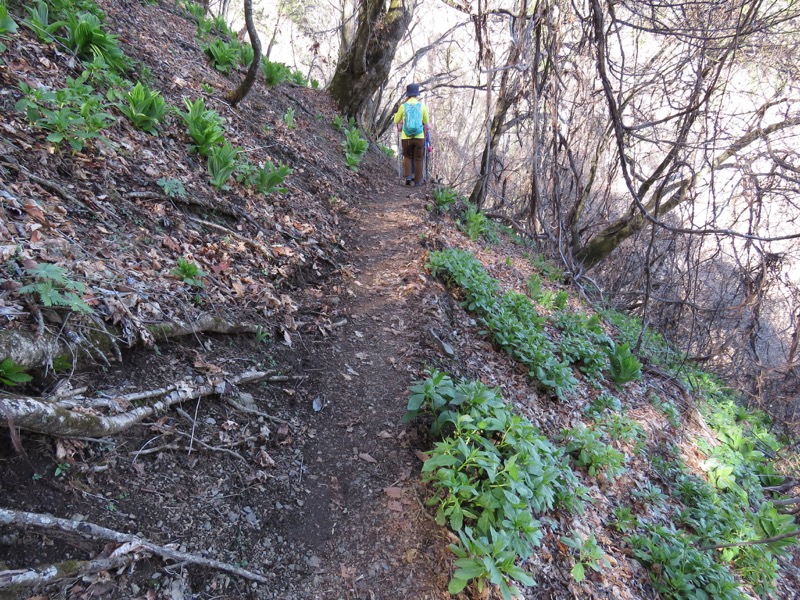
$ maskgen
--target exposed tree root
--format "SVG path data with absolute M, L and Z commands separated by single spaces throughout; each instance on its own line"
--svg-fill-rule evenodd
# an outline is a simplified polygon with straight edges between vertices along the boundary
M 117 415 L 102 415 L 95 412 L 79 412 L 39 398 L 0 394 L 0 409 L 15 426 L 27 430 L 60 437 L 76 437 L 99 438 L 116 434 L 140 422 L 147 417 L 163 411 L 178 403 L 214 394 L 224 394 L 230 391 L 230 386 L 265 379 L 270 373 L 258 371 L 252 371 L 212 384 L 192 386 L 186 382 L 158 390 L 144 393 L 144 397 L 155 397 L 163 391 L 166 395 L 155 403 L 137 407 Z
M 194 564 L 226 572 L 261 583 L 269 583 L 268 579 L 261 575 L 230 564 L 158 545 L 137 536 L 116 531 L 88 522 L 57 518 L 49 515 L 4 509 L 0 508 L 0 525 L 17 527 L 25 529 L 46 529 L 79 534 L 85 537 L 94 537 L 129 546 L 118 557 L 138 550 L 142 550 L 170 559 L 189 564 Z M 0 590 L 29 587 L 50 582 L 62 578 L 77 575 L 85 568 L 90 572 L 113 567 L 116 563 L 112 557 L 98 561 L 68 561 L 40 569 L 8 570 L 0 572 Z
M 90 356 L 97 358 L 101 354 L 108 360 L 118 360 L 121 356 L 117 341 L 122 339 L 120 331 L 110 326 L 106 331 L 88 330 L 82 332 L 85 342 L 78 339 L 73 343 L 68 343 L 62 336 L 46 333 L 41 335 L 21 330 L 8 330 L 0 331 L 0 356 L 11 358 L 15 363 L 26 370 L 36 368 L 50 364 L 54 357 L 65 355 L 78 358 Z M 151 338 L 161 340 L 204 332 L 224 334 L 255 333 L 259 326 L 252 324 L 231 322 L 212 314 L 201 314 L 192 321 L 172 321 L 149 325 L 139 335 L 140 340 L 145 342 Z

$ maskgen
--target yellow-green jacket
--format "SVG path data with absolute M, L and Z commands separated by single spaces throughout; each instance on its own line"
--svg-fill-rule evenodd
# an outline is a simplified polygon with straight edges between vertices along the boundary
M 402 131 L 402 127 L 400 127 L 401 133 L 401 139 L 407 139 L 410 137 L 424 139 L 425 137 L 425 131 L 427 130 L 429 122 L 429 113 L 427 105 L 423 103 L 422 106 L 422 120 L 424 127 L 422 132 L 415 136 L 408 136 Z M 400 126 L 404 119 L 405 111 L 403 102 L 394 117 L 394 124 Z M 411 97 L 405 101 L 409 103 L 419 103 L 419 100 L 415 97 Z

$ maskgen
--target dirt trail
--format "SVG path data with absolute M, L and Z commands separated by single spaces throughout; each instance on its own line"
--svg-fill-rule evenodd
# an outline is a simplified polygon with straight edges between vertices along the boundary
M 311 490 L 303 522 L 295 524 L 290 534 L 314 547 L 320 571 L 312 583 L 313 596 L 324 598 L 440 598 L 447 582 L 442 563 L 443 533 L 422 510 L 416 487 L 420 464 L 409 444 L 408 431 L 400 422 L 405 410 L 407 387 L 424 366 L 425 322 L 420 303 L 423 280 L 420 270 L 422 249 L 418 242 L 425 193 L 390 187 L 386 193 L 361 199 L 351 215 L 349 241 L 355 273 L 340 296 L 339 314 L 349 320 L 337 338 L 315 346 L 312 354 L 325 368 L 311 371 L 309 396 L 323 408 L 311 419 L 317 435 L 304 447 L 305 477 Z M 351 589 L 343 595 L 342 576 Z

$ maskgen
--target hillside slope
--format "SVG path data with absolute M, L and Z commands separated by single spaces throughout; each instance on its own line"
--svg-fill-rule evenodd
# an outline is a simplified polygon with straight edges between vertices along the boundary
M 221 99 L 244 75 L 241 65 L 226 75 L 210 66 L 203 47 L 226 34 L 212 27 L 198 42 L 198 22 L 183 8 L 164 0 L 157 3 L 103 2 L 104 22 L 132 63 L 124 78 L 143 81 L 173 106 L 153 135 L 135 128 L 106 94 L 128 89 L 118 73 L 97 67 L 91 79 L 79 80 L 82 63 L 58 41 L 41 42 L 27 26 L 5 37 L 0 72 L 0 151 L 1 355 L 36 375 L 31 383 L 3 390 L 4 411 L 24 397 L 60 404 L 83 416 L 127 415 L 144 401 L 184 394 L 185 400 L 113 435 L 57 437 L 24 431 L 0 441 L 1 510 L 53 515 L 79 523 L 92 523 L 227 565 L 230 570 L 188 560 L 164 561 L 154 550 L 9 523 L 0 532 L 0 591 L 20 574 L 41 579 L 33 592 L 9 591 L 9 597 L 126 598 L 444 598 L 457 566 L 447 544 L 458 543 L 457 534 L 437 525 L 427 499 L 446 495 L 420 479 L 421 462 L 435 455 L 430 414 L 403 423 L 409 386 L 436 371 L 490 386 L 540 433 L 539 452 L 554 452 L 553 476 L 535 489 L 546 495 L 556 479 L 566 481 L 551 504 L 537 511 L 537 551 L 520 563 L 538 584 L 521 589 L 526 598 L 656 598 L 662 564 L 634 545 L 631 533 L 649 539 L 656 526 L 668 527 L 680 510 L 689 511 L 680 525 L 712 541 L 726 539 L 722 531 L 698 523 L 707 516 L 672 487 L 681 477 L 716 510 L 729 499 L 706 487 L 706 463 L 718 443 L 680 382 L 654 365 L 618 389 L 609 380 L 605 341 L 625 333 L 608 322 L 580 320 L 592 311 L 563 283 L 558 271 L 472 215 L 460 200 L 436 210 L 432 189 L 410 191 L 397 183 L 393 163 L 372 143 L 355 171 L 348 168 L 338 118 L 325 93 L 287 82 L 268 88 L 262 79 L 236 111 Z M 238 170 L 223 186 L 215 186 L 179 111 L 199 98 L 221 117 L 225 140 L 239 149 Z M 468 263 L 467 255 L 447 255 L 452 248 L 466 249 L 477 259 L 470 276 L 491 277 L 498 289 L 528 293 L 537 308 L 518 298 L 503 308 L 509 324 L 514 310 L 535 311 L 537 323 L 500 337 L 491 327 L 495 299 L 471 291 L 455 271 Z M 528 343 L 559 344 L 567 386 L 520 362 L 527 354 L 512 345 L 525 329 Z M 110 114 L 100 137 L 75 138 L 85 121 L 54 129 L 59 117 L 30 107 L 59 102 L 63 119 Z M 290 166 L 285 192 L 260 193 L 246 178 L 265 163 Z M 42 566 L 104 559 L 54 583 L 41 580 Z M 733 559 L 713 551 L 696 555 L 719 560 L 696 569 L 708 588 L 724 578 L 714 566 Z M 784 558 L 776 595 L 790 598 L 798 588 L 790 558 Z M 673 530 L 684 546 L 663 545 L 682 561 L 695 546 Z M 464 597 L 501 597 L 497 587 L 462 591 Z M 743 567 L 735 574 L 744 594 L 757 594 Z M 570 546 L 564 539 L 587 539 L 593 534 L 596 548 Z M 737 512 L 742 540 L 752 533 L 752 524 Z M 12 2 L 9 10 L 20 25 L 27 12 Z M 63 91 L 56 100 L 35 95 L 39 89 Z M 774 564 L 755 554 L 745 568 Z M 595 462 L 583 458 L 590 447 L 601 453 Z M 585 567 L 585 580 L 574 577 L 577 563 Z M 237 568 L 264 578 L 255 582 Z M 490 436 L 489 449 L 504 445 Z

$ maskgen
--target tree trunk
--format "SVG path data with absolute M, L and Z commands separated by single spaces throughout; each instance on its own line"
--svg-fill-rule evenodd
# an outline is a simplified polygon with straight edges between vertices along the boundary
M 227 99 L 231 106 L 236 107 L 237 104 L 244 99 L 254 84 L 260 68 L 262 48 L 253 20 L 252 0 L 244 0 L 244 8 L 246 25 L 251 45 L 254 51 L 254 57 L 245 78 L 237 89 L 228 94 Z
M 329 91 L 344 115 L 358 118 L 369 100 L 387 79 L 398 43 L 406 33 L 412 17 L 412 8 L 406 5 L 405 0 L 390 0 L 387 10 L 386 0 L 364 0 L 359 9 L 357 27 L 353 42 L 346 50 L 340 59 L 329 87 Z

